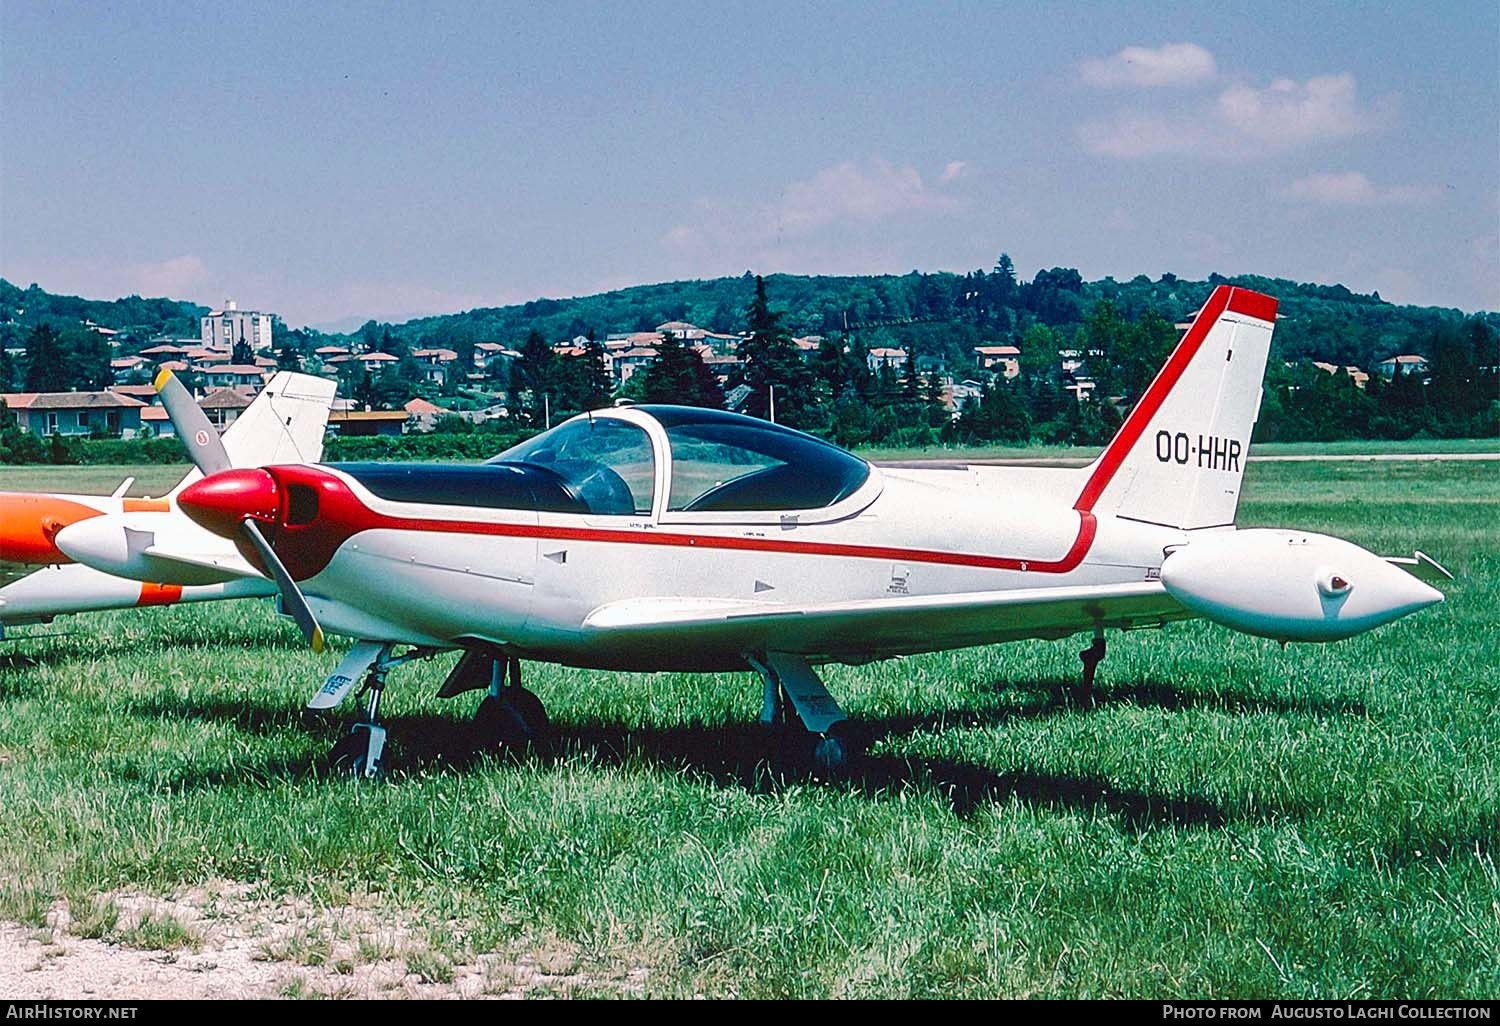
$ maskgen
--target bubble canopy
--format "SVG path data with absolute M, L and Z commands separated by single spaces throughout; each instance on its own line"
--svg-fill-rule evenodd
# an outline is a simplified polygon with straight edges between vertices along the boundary
M 725 513 L 810 510 L 828 508 L 853 495 L 871 476 L 865 461 L 813 436 L 758 419 L 722 411 L 688 407 L 643 405 L 580 416 L 499 454 L 488 464 L 541 468 L 557 476 L 588 512 L 598 515 L 648 514 L 654 506 L 658 462 L 666 463 L 666 512 Z M 647 431 L 646 417 L 655 422 L 661 431 Z

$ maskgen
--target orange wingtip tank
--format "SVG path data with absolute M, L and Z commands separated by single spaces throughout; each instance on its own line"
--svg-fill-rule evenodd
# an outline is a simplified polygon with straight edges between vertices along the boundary
M 100 511 L 90 506 L 51 495 L 27 493 L 0 494 L 0 560 L 27 564 L 51 564 L 72 562 L 54 544 L 55 535 L 67 525 L 100 515 Z

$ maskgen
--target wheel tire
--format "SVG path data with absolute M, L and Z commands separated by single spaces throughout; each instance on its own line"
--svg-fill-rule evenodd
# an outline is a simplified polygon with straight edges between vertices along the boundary
M 357 779 L 365 779 L 369 737 L 367 732 L 357 727 L 340 738 L 332 747 L 328 756 L 329 769 L 333 775 Z
M 855 764 L 862 758 L 868 745 L 861 731 L 847 719 L 835 723 L 816 740 L 813 750 L 813 763 L 820 775 L 835 777 L 847 775 Z
M 505 698 L 520 717 L 529 733 L 529 740 L 538 741 L 546 738 L 550 732 L 550 719 L 541 700 L 533 692 L 521 687 L 506 689 Z
M 482 700 L 473 720 L 475 746 L 479 748 L 508 748 L 523 745 L 531 738 L 531 732 L 524 718 L 514 705 L 502 698 L 487 696 Z

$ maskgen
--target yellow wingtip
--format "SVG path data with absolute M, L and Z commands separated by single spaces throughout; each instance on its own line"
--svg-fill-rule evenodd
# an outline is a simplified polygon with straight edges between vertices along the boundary
M 153 382 L 153 387 L 156 392 L 160 393 L 172 377 L 172 370 L 163 367 L 156 376 Z

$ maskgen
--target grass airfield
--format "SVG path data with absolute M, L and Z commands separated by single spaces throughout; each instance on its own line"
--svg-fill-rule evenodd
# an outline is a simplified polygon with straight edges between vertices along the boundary
M 212 951 L 231 920 L 288 996 L 411 994 L 416 986 L 479 993 L 749 997 L 1488 997 L 1500 992 L 1500 744 L 1495 727 L 1500 616 L 1500 464 L 1438 463 L 1251 463 L 1239 524 L 1324 530 L 1390 555 L 1423 548 L 1455 573 L 1445 604 L 1345 643 L 1286 647 L 1198 622 L 1111 637 L 1093 709 L 1066 701 L 1085 639 L 991 647 L 827 671 L 830 688 L 878 737 L 867 766 L 849 782 L 823 783 L 767 764 L 752 675 L 609 674 L 528 665 L 528 683 L 548 704 L 557 738 L 522 758 L 474 755 L 465 728 L 478 696 L 443 702 L 431 697 L 454 657 L 395 670 L 387 694 L 391 773 L 375 786 L 326 777 L 320 760 L 346 723 L 301 709 L 337 659 L 312 655 L 265 601 L 71 617 L 29 633 L 73 633 L 0 643 L 0 915 L 44 935 L 61 933 L 176 958 Z M 0 488 L 40 487 L 8 472 Z

